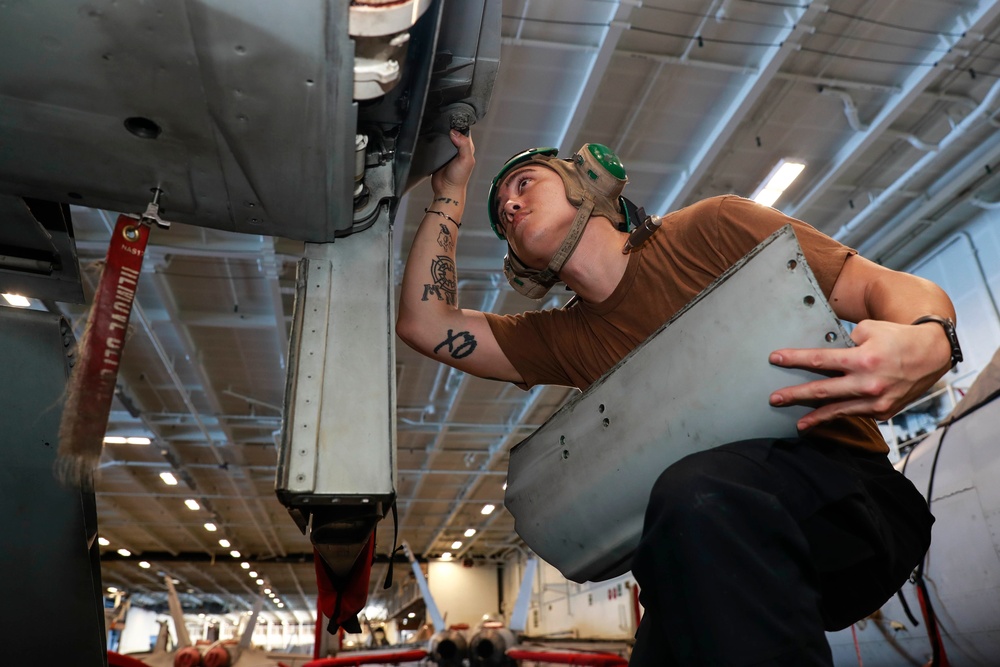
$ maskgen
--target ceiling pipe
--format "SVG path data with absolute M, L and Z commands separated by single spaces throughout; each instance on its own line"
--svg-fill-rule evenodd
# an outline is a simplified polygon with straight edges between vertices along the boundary
M 927 153 L 879 195 L 866 207 L 834 234 L 833 238 L 847 245 L 856 245 L 870 226 L 874 213 L 883 207 L 894 195 L 905 187 L 918 175 L 924 172 L 932 163 L 940 158 L 947 148 L 964 135 L 979 121 L 991 114 L 990 111 L 1000 93 L 1000 81 L 996 81 L 978 106 L 940 142 L 938 150 Z
M 958 45 L 964 40 L 976 40 L 976 34 L 991 24 L 1000 14 L 1000 2 L 981 2 L 968 12 L 959 14 L 951 24 L 943 26 L 940 40 L 950 51 L 940 59 L 937 53 L 929 53 L 919 65 L 914 66 L 898 92 L 894 94 L 870 122 L 866 131 L 857 133 L 842 145 L 826 170 L 814 180 L 808 192 L 792 205 L 782 208 L 789 216 L 805 219 L 807 210 L 834 185 L 864 152 L 872 146 L 900 115 L 939 78 L 942 71 L 951 69 L 960 56 Z M 961 36 L 951 37 L 946 33 L 954 33 Z
M 790 16 L 789 22 L 774 39 L 775 45 L 767 48 L 761 56 L 758 71 L 743 82 L 722 111 L 715 123 L 700 141 L 700 146 L 688 161 L 692 168 L 669 187 L 664 182 L 665 197 L 648 209 L 657 212 L 672 211 L 679 207 L 694 190 L 728 144 L 728 140 L 736 133 L 789 57 L 797 51 L 799 38 L 812 30 L 811 22 L 830 8 L 821 2 L 812 2 L 798 9 L 797 15 Z

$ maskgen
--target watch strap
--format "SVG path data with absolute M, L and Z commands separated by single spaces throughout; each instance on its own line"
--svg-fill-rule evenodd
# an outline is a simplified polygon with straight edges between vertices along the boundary
M 934 322 L 942 326 L 948 339 L 951 349 L 951 369 L 964 359 L 953 320 L 934 315 L 929 315 L 918 318 L 910 324 L 915 325 L 931 322 Z

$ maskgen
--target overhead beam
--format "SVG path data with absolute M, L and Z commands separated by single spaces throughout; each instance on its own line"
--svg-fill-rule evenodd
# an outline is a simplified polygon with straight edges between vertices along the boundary
M 792 205 L 784 209 L 788 215 L 799 217 L 823 195 L 867 149 L 889 129 L 894 121 L 945 71 L 952 69 L 954 62 L 963 57 L 963 45 L 982 39 L 981 32 L 1000 15 L 1000 0 L 979 1 L 974 8 L 956 16 L 952 24 L 941 28 L 940 38 L 948 48 L 948 53 L 939 59 L 937 51 L 928 53 L 920 64 L 916 65 L 897 93 L 893 94 L 879 112 L 868 124 L 867 128 L 854 134 L 838 151 L 821 175 L 813 180 L 810 189 Z M 961 36 L 949 37 L 950 33 Z
M 691 166 L 690 171 L 674 182 L 667 190 L 672 178 L 663 185 L 668 194 L 651 210 L 661 212 L 673 210 L 682 204 L 697 186 L 743 121 L 751 112 L 754 105 L 778 73 L 780 68 L 792 54 L 796 53 L 799 40 L 810 32 L 812 21 L 829 8 L 821 2 L 812 2 L 798 13 L 773 40 L 776 45 L 767 48 L 754 75 L 748 77 L 729 101 L 728 105 L 715 124 L 700 142 L 700 146 L 688 162 Z

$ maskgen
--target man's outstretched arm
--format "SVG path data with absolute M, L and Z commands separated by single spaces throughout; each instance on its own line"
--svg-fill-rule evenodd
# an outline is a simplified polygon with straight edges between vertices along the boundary
M 483 314 L 478 311 L 461 309 L 458 304 L 456 250 L 466 202 L 467 185 L 475 164 L 472 138 L 452 130 L 450 137 L 459 153 L 432 176 L 433 198 L 417 230 L 407 259 L 402 282 L 396 328 L 397 335 L 410 347 L 431 358 L 477 376 L 520 383 L 522 379 L 500 348 Z

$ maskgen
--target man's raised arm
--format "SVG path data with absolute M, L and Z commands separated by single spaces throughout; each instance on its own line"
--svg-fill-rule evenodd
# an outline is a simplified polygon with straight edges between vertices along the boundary
M 415 235 L 405 266 L 395 331 L 408 346 L 433 359 L 478 376 L 521 383 L 521 377 L 501 350 L 482 312 L 458 308 L 456 249 L 466 203 L 467 185 L 475 164 L 472 138 L 452 130 L 450 136 L 459 153 L 431 177 L 433 197 Z

